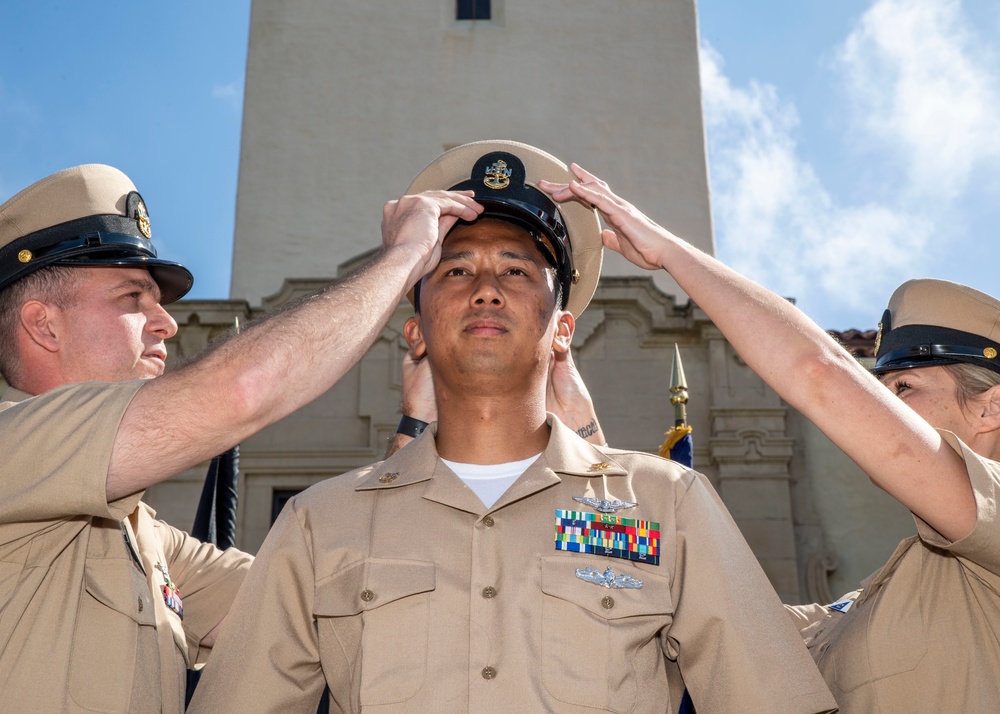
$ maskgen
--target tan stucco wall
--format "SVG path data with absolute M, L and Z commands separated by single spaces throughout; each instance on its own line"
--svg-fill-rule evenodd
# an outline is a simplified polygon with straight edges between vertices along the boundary
M 401 194 L 413 176 L 445 148 L 478 139 L 509 138 L 537 145 L 568 162 L 575 160 L 595 171 L 657 220 L 711 253 L 713 248 L 698 69 L 696 14 L 693 0 L 632 0 L 625 6 L 605 0 L 493 0 L 494 21 L 455 22 L 453 0 L 374 0 L 253 2 L 245 100 L 231 297 L 257 302 L 280 289 L 284 278 L 329 276 L 339 263 L 371 247 L 379 238 L 378 227 L 384 202 Z M 614 256 L 607 261 L 606 275 L 637 274 L 637 269 Z M 665 272 L 656 278 L 667 292 L 679 293 Z

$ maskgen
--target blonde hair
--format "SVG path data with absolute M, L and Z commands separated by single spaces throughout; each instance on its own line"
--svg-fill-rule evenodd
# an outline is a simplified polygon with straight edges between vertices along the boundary
M 956 381 L 956 399 L 962 407 L 967 407 L 969 402 L 979 395 L 1000 383 L 1000 373 L 987 368 L 968 363 L 957 363 L 942 366 L 946 369 Z

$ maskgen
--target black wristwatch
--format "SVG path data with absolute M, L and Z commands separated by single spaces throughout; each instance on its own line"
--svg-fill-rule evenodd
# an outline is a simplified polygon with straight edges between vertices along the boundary
M 396 433 L 416 438 L 426 429 L 429 424 L 421 420 L 404 415 L 401 419 L 397 428 Z

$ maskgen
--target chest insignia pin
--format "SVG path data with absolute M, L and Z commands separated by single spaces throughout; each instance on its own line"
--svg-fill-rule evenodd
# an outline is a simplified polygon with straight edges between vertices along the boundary
M 639 589 L 643 587 L 643 582 L 631 576 L 623 574 L 619 575 L 614 574 L 610 565 L 603 574 L 592 568 L 576 569 L 576 577 L 603 587 L 613 589 Z
M 632 508 L 638 505 L 636 502 L 629 502 L 618 500 L 599 499 L 587 497 L 573 497 L 573 499 L 586 505 L 590 506 L 600 513 L 614 513 L 619 510 Z

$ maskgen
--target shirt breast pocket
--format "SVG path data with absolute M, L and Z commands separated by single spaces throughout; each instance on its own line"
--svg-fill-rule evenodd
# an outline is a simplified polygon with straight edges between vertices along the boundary
M 867 684 L 915 669 L 926 655 L 927 645 L 923 615 L 921 587 L 906 587 L 909 583 L 897 574 L 865 602 L 853 605 L 857 612 L 846 612 L 843 617 L 852 619 L 843 623 L 843 633 L 831 646 L 831 654 L 835 654 L 834 681 L 839 690 L 848 692 Z
M 627 561 L 619 561 L 556 556 L 541 558 L 542 616 L 542 678 L 547 691 L 556 699 L 566 703 L 617 712 L 630 712 L 635 708 L 640 687 L 665 680 L 665 662 L 658 635 L 673 621 L 673 608 L 668 578 L 632 567 Z M 629 575 L 643 583 L 641 588 L 606 588 L 576 577 L 576 569 L 592 568 L 601 574 L 610 564 L 616 576 Z
M 332 691 L 358 691 L 357 682 L 352 681 L 358 674 L 357 662 L 360 658 L 360 705 L 365 706 L 405 702 L 417 694 L 425 682 L 431 593 L 435 588 L 435 565 L 429 562 L 394 559 L 369 559 L 352 564 L 317 583 L 315 609 L 319 628 L 324 669 Z M 332 642 L 324 644 L 324 633 L 333 638 Z
M 102 712 L 125 711 L 132 693 L 137 657 L 156 656 L 154 633 L 155 623 L 154 609 L 147 583 L 131 562 L 123 559 L 88 560 L 85 572 L 85 590 L 81 595 L 76 621 L 70 669 L 69 687 L 72 700 L 85 709 Z M 149 626 L 149 636 L 143 636 L 140 631 L 141 626 Z M 99 643 L 114 643 L 113 647 L 101 647 Z M 145 651 L 147 643 L 154 643 L 150 651 Z

